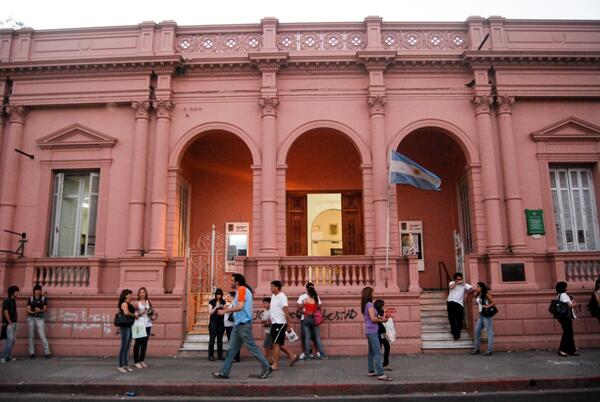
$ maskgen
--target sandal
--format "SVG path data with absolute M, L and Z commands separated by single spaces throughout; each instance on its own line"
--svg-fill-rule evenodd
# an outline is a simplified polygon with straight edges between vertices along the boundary
M 295 355 L 290 361 L 288 365 L 290 367 L 292 367 L 299 359 L 299 355 Z
M 386 375 L 382 375 L 377 377 L 378 380 L 387 382 L 392 381 L 392 378 Z
M 368 372 L 368 376 L 370 377 L 374 377 L 378 375 L 374 372 Z

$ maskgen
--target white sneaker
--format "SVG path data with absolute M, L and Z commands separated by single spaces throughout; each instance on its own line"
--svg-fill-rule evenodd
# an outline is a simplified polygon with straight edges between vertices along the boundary
M 317 358 L 321 358 L 320 352 L 317 352 L 316 355 Z
M 306 356 L 304 352 L 302 352 L 299 356 L 299 360 L 305 360 L 306 358 Z

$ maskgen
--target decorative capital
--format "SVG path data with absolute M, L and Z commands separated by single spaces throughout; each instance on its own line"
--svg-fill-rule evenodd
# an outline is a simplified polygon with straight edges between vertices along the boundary
M 497 110 L 497 114 L 509 114 L 512 112 L 511 109 L 511 105 L 515 103 L 515 98 L 514 96 L 504 95 L 498 95 L 496 99 Z
M 26 112 L 26 108 L 22 105 L 10 105 L 10 104 L 6 107 L 6 111 L 9 116 L 9 122 L 12 123 L 17 123 L 24 124 L 25 120 Z
M 150 116 L 151 103 L 147 100 L 137 100 L 132 102 L 132 108 L 135 112 L 135 118 L 138 119 L 144 119 L 149 120 Z
M 174 102 L 168 99 L 164 99 L 155 101 L 154 107 L 157 111 L 157 117 L 159 118 L 163 118 L 170 119 L 171 117 L 172 109 L 173 111 L 175 105 Z
M 277 109 L 279 105 L 278 97 L 274 96 L 267 96 L 259 98 L 258 102 L 262 110 L 262 117 L 269 116 L 277 117 Z
M 471 102 L 473 105 L 475 109 L 475 114 L 481 114 L 485 113 L 489 114 L 490 112 L 490 106 L 492 102 L 492 98 L 488 96 L 478 95 L 477 95 L 472 98 Z
M 385 111 L 386 97 L 382 95 L 376 95 L 372 96 L 368 96 L 367 102 L 368 102 L 369 107 L 370 111 L 370 115 L 380 114 L 384 114 Z

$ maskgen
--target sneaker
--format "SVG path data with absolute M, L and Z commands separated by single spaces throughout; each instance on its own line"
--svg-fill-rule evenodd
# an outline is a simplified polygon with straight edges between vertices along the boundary
M 213 371 L 212 376 L 219 379 L 228 379 L 229 377 L 229 376 L 219 371 L 218 372 L 214 372 Z
M 30 354 L 30 356 L 28 356 L 32 359 L 35 359 L 36 358 L 35 354 Z
M 320 356 L 319 354 L 318 359 L 323 360 L 328 360 L 328 356 Z
M 303 351 L 299 356 L 299 360 L 304 360 L 306 359 L 306 355 Z
M 317 352 L 316 355 L 317 358 L 321 358 L 321 356 L 320 352 Z
M 124 367 L 118 367 L 118 371 L 123 372 L 121 373 L 126 373 L 128 372 L 126 368 Z
M 494 353 L 491 351 L 487 351 L 483 353 L 483 356 L 490 356 Z
M 53 356 L 49 353 L 44 356 L 46 359 L 49 359 Z
M 270 367 L 266 369 L 257 377 L 261 379 L 266 379 L 272 372 L 273 371 L 271 367 Z
M 126 366 L 125 368 L 128 372 L 132 372 L 133 370 L 133 368 L 129 366 Z
M 480 351 L 478 350 L 474 350 L 470 353 L 473 355 L 476 355 L 480 353 Z

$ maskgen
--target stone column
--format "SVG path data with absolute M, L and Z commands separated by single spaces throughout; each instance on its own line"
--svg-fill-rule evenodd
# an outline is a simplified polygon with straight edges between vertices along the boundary
M 502 165 L 504 181 L 504 189 L 508 224 L 509 246 L 513 251 L 526 248 L 525 233 L 525 221 L 520 190 L 518 160 L 517 161 L 512 121 L 512 115 L 511 106 L 514 102 L 514 97 L 503 95 L 496 97 L 499 129 L 500 143 L 502 155 Z
M 149 253 L 158 256 L 164 256 L 166 253 L 166 228 L 168 196 L 167 188 L 168 176 L 168 156 L 171 120 L 171 114 L 174 104 L 170 99 L 162 99 L 156 101 L 155 107 L 157 111 L 157 121 L 154 160 L 152 183 L 150 248 Z
M 15 231 L 14 220 L 19 183 L 18 184 L 20 160 L 25 157 L 17 153 L 13 150 L 22 148 L 26 110 L 24 106 L 20 105 L 9 105 L 7 108 L 9 118 L 4 147 L 4 156 L 2 161 L 0 161 L 0 181 L 1 185 L 0 194 L 0 249 L 9 250 L 13 249 L 13 239 L 17 237 L 3 231 L 5 230 L 11 230 Z
M 493 134 L 490 115 L 490 106 L 492 99 L 487 96 L 477 95 L 472 100 L 475 110 L 481 165 L 483 200 L 486 217 L 487 252 L 492 253 L 503 251 L 503 244 L 501 227 L 502 223 L 500 209 L 500 199 L 498 189 L 498 180 L 496 170 L 497 165 L 494 147 Z
M 277 254 L 276 239 L 276 179 L 277 175 L 276 166 L 277 142 L 277 116 L 278 98 L 275 96 L 264 96 L 259 99 L 259 104 L 262 109 L 261 119 L 262 127 L 262 192 L 261 201 L 262 223 L 262 233 L 261 254 Z
M 373 200 L 375 224 L 375 241 L 374 254 L 385 254 L 386 250 L 387 210 L 388 183 L 387 172 L 387 161 L 385 123 L 384 109 L 386 102 L 385 96 L 381 95 L 370 95 L 368 99 L 370 121 L 371 141 L 372 163 Z
M 150 110 L 150 102 L 146 100 L 141 100 L 132 102 L 132 107 L 135 112 L 135 129 L 132 156 L 132 164 L 130 190 L 129 211 L 129 234 L 128 239 L 127 254 L 134 255 L 140 255 L 143 249 L 143 243 L 144 221 L 146 201 L 146 176 L 148 157 L 148 145 Z

